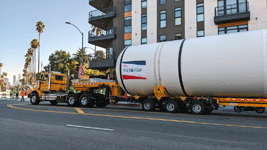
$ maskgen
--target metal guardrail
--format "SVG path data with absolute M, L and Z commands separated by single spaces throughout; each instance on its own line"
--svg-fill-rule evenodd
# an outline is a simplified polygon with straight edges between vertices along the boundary
M 230 5 L 215 7 L 215 17 L 220 16 L 230 15 L 235 14 L 248 12 L 249 10 L 249 2 L 244 2 L 242 3 L 234 4 Z
M 89 21 L 94 18 L 97 17 L 99 17 L 109 15 L 117 13 L 116 12 L 116 7 L 112 6 L 110 7 L 105 8 L 98 10 L 94 10 L 89 12 Z
M 88 31 L 88 34 L 89 38 L 96 37 L 101 37 L 111 35 L 116 34 L 116 27 L 110 27 L 112 28 L 108 28 L 104 30 L 101 30 L 100 34 L 99 32 L 98 34 L 96 29 L 93 33 L 93 30 Z

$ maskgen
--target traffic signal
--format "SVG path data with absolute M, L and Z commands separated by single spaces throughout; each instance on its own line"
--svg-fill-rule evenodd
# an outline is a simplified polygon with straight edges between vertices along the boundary
M 76 71 L 79 71 L 79 64 L 76 64 Z

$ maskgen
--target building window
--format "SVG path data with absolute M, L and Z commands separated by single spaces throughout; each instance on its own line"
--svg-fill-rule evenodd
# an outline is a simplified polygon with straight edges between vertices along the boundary
M 204 37 L 205 35 L 204 30 L 201 30 L 197 31 L 197 37 Z
M 181 25 L 181 8 L 175 8 L 175 25 Z
M 248 25 L 247 24 L 245 25 L 233 26 L 227 27 L 223 27 L 218 29 L 218 33 L 219 35 L 224 34 L 228 34 L 232 33 L 241 32 L 248 31 Z
M 147 38 L 142 38 L 141 43 L 142 44 L 147 44 Z
M 204 3 L 201 3 L 197 4 L 197 22 L 203 22 L 204 20 Z
M 141 6 L 143 7 L 141 8 L 147 8 L 147 0 L 142 0 Z
M 218 0 L 218 5 L 217 12 L 218 10 L 217 14 L 218 13 L 217 15 L 219 16 L 223 15 L 227 15 L 239 13 L 247 12 L 248 8 L 248 5 L 247 0 Z
M 167 40 L 166 35 L 161 35 L 160 38 L 160 42 L 166 41 Z
M 147 14 L 142 14 L 141 20 L 142 26 L 142 31 L 147 30 Z
M 132 40 L 125 40 L 124 43 L 125 46 L 131 46 L 132 44 Z
M 178 33 L 174 35 L 176 41 L 177 40 L 182 39 L 182 34 L 180 33 Z
M 166 27 L 166 10 L 162 10 L 164 11 L 160 11 L 160 28 L 162 28 Z
M 125 12 L 131 11 L 132 9 L 132 1 L 130 0 L 125 0 Z
M 113 47 L 110 47 L 106 49 L 106 59 L 114 58 L 113 57 Z
M 125 25 L 124 29 L 124 32 L 127 33 L 131 33 L 132 31 L 132 17 L 127 17 L 126 19 L 125 17 L 125 22 L 124 27 Z
M 160 0 L 160 5 L 166 4 L 166 0 Z

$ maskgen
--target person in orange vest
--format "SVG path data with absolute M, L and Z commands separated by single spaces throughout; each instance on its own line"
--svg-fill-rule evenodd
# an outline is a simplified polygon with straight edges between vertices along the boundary
M 21 101 L 25 101 L 24 96 L 25 96 L 25 92 L 22 88 L 21 94 L 22 98 Z

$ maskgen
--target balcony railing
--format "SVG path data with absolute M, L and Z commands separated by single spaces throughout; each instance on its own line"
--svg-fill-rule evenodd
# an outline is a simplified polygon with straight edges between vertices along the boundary
M 93 33 L 93 30 L 91 30 L 88 32 L 89 38 L 96 37 L 103 37 L 116 34 L 116 27 L 113 27 L 103 30 L 102 29 L 100 33 L 97 33 L 96 29 Z
M 250 18 L 249 6 L 249 2 L 245 2 L 241 3 L 235 4 L 230 5 L 222 6 L 215 7 L 215 15 L 214 20 L 215 24 L 223 23 L 234 20 L 238 21 L 241 20 L 249 20 Z
M 94 10 L 89 12 L 89 21 L 95 18 L 99 17 L 114 16 L 116 11 L 116 9 L 113 5 L 112 7 L 104 8 L 100 10 Z
M 100 9 L 109 7 L 112 1 L 113 0 L 89 0 L 89 5 L 90 5 L 96 8 L 96 9 Z
M 231 4 L 233 5 L 220 6 L 215 8 L 215 16 L 219 16 L 230 15 L 240 13 L 244 13 L 249 11 L 249 2 L 243 2 L 245 3 Z

